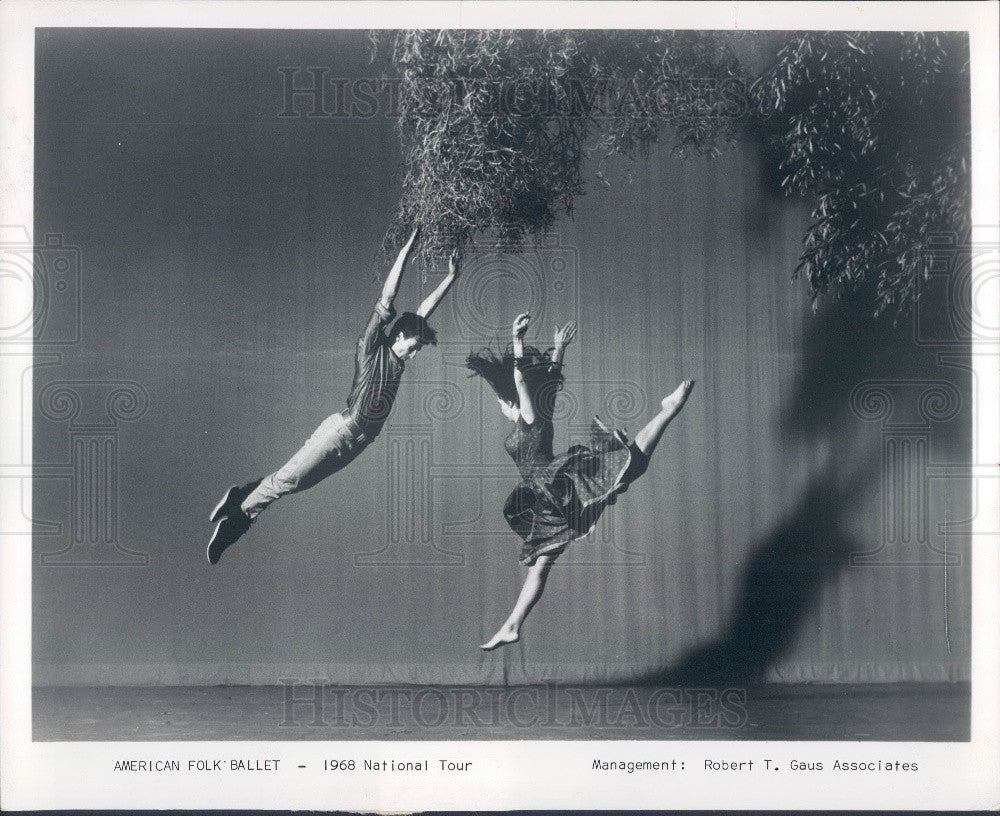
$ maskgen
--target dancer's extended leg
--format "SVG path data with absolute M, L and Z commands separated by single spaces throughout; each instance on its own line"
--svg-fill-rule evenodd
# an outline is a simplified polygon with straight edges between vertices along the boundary
M 487 651 L 509 643 L 516 642 L 519 638 L 520 628 L 531 609 L 542 595 L 549 570 L 554 562 L 554 556 L 541 555 L 529 569 L 513 610 L 507 620 L 496 634 L 479 648 Z
M 216 564 L 225 550 L 237 542 L 249 528 L 253 520 L 272 503 L 282 496 L 308 489 L 350 463 L 366 446 L 367 440 L 354 421 L 341 414 L 333 414 L 325 420 L 285 465 L 265 478 L 242 488 L 230 488 L 212 513 L 212 520 L 218 520 L 206 550 L 209 563 Z
M 648 457 L 652 454 L 669 422 L 678 414 L 688 398 L 694 385 L 695 380 L 685 380 L 677 387 L 673 393 L 663 399 L 661 403 L 661 410 L 635 437 L 635 445 Z
M 368 442 L 362 437 L 358 442 L 358 430 L 353 421 L 338 413 L 326 418 L 295 454 L 278 470 L 264 478 L 242 503 L 241 508 L 250 519 L 254 519 L 275 500 L 289 494 L 306 490 L 343 468 L 357 456 Z

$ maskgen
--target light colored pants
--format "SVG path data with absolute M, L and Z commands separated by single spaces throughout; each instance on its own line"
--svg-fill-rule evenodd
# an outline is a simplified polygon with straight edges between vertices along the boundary
M 353 419 L 341 413 L 336 413 L 326 418 L 299 450 L 281 468 L 264 478 L 242 503 L 241 508 L 251 519 L 255 518 L 275 500 L 285 495 L 308 489 L 349 464 L 370 442 Z

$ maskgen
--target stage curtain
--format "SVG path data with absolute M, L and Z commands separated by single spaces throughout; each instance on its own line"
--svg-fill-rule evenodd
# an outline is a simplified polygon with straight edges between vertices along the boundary
M 69 463 L 80 425 L 40 410 L 43 389 L 58 382 L 139 383 L 150 403 L 141 418 L 116 424 L 115 542 L 148 556 L 148 564 L 128 566 L 41 565 L 41 556 L 72 546 L 70 478 L 35 479 L 34 679 L 37 684 L 212 684 L 323 680 L 336 683 L 709 682 L 846 682 L 959 680 L 969 678 L 969 479 L 972 386 L 967 347 L 927 345 L 912 321 L 875 321 L 865 300 L 810 305 L 805 281 L 793 278 L 810 207 L 776 194 L 755 147 L 736 146 L 717 159 L 675 157 L 664 147 L 636 164 L 631 184 L 614 165 L 611 190 L 595 184 L 540 248 L 517 257 L 472 251 L 456 291 L 433 318 L 442 342 L 408 364 L 395 409 L 383 433 L 348 470 L 269 509 L 216 568 L 204 562 L 208 509 L 227 486 L 281 466 L 326 415 L 343 407 L 353 372 L 355 343 L 376 299 L 387 262 L 375 254 L 398 201 L 398 142 L 390 116 L 344 122 L 275 119 L 278 74 L 266 66 L 331 58 L 329 43 L 314 35 L 274 34 L 248 51 L 239 34 L 218 32 L 213 47 L 180 46 L 155 33 L 60 51 L 70 33 L 41 38 L 35 235 L 58 231 L 82 251 L 80 342 L 35 369 L 34 457 L 37 465 Z M 516 540 L 500 514 L 518 474 L 502 448 L 510 427 L 480 380 L 467 378 L 462 359 L 527 309 L 536 317 L 529 341 L 547 346 L 555 324 L 577 319 L 580 332 L 566 356 L 566 387 L 558 402 L 556 449 L 584 440 L 593 415 L 634 435 L 682 378 L 698 380 L 692 397 L 655 452 L 648 471 L 606 514 L 591 539 L 574 543 L 558 561 L 517 645 L 485 655 L 477 647 L 505 620 L 523 578 Z M 397 306 L 413 308 L 441 274 L 417 267 L 406 278 Z M 343 71 L 364 72 L 364 40 L 345 37 L 333 54 Z M 140 80 L 122 73 L 138 53 L 148 59 Z M 949 304 L 932 291 L 922 306 L 946 315 Z

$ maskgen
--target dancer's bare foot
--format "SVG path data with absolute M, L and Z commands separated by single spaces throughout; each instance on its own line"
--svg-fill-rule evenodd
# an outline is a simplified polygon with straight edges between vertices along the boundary
M 519 633 L 513 626 L 505 625 L 486 643 L 480 645 L 480 648 L 485 651 L 489 651 L 497 648 L 501 646 L 519 641 Z
M 675 413 L 681 409 L 688 398 L 695 384 L 695 380 L 685 380 L 677 387 L 673 393 L 663 399 L 661 403 L 663 410 L 668 412 Z

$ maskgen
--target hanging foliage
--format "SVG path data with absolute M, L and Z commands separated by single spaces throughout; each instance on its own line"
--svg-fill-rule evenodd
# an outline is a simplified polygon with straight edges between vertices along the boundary
M 754 93 L 760 131 L 769 134 L 784 174 L 781 183 L 786 192 L 814 197 L 813 222 L 807 230 L 802 257 L 796 273 L 807 278 L 814 301 L 826 295 L 833 299 L 854 291 L 871 292 L 874 314 L 903 315 L 912 308 L 929 236 L 945 233 L 963 240 L 968 236 L 971 206 L 968 159 L 970 147 L 967 40 L 955 34 L 883 33 L 811 33 L 793 36 L 780 50 L 772 67 L 759 78 Z
M 392 248 L 419 222 L 422 252 L 438 256 L 463 247 L 479 233 L 506 248 L 519 248 L 528 236 L 545 231 L 562 214 L 572 213 L 574 199 L 584 192 L 583 163 L 586 152 L 633 156 L 669 131 L 675 148 L 682 152 L 710 152 L 736 132 L 734 116 L 723 115 L 725 105 L 733 112 L 742 83 L 722 84 L 738 77 L 738 64 L 723 36 L 699 32 L 447 30 L 375 33 L 375 48 L 388 49 L 398 81 L 399 123 L 405 171 L 399 216 L 386 244 Z
M 913 306 L 927 237 L 942 232 L 964 238 L 970 225 L 968 41 L 961 34 L 820 32 L 790 35 L 768 54 L 754 56 L 768 66 L 753 82 L 735 54 L 745 34 L 690 31 L 563 31 L 447 30 L 373 33 L 375 49 L 389 58 L 397 87 L 404 175 L 398 219 L 386 239 L 387 251 L 401 244 L 415 223 L 422 228 L 421 252 L 428 258 L 462 250 L 475 238 L 513 251 L 552 226 L 586 190 L 585 158 L 596 155 L 595 178 L 601 179 L 601 160 L 614 156 L 641 158 L 654 143 L 667 143 L 677 155 L 712 155 L 737 138 L 757 142 L 778 157 L 784 192 L 811 197 L 816 203 L 797 274 L 807 279 L 814 301 L 859 291 L 872 293 L 874 314 L 903 314 Z

